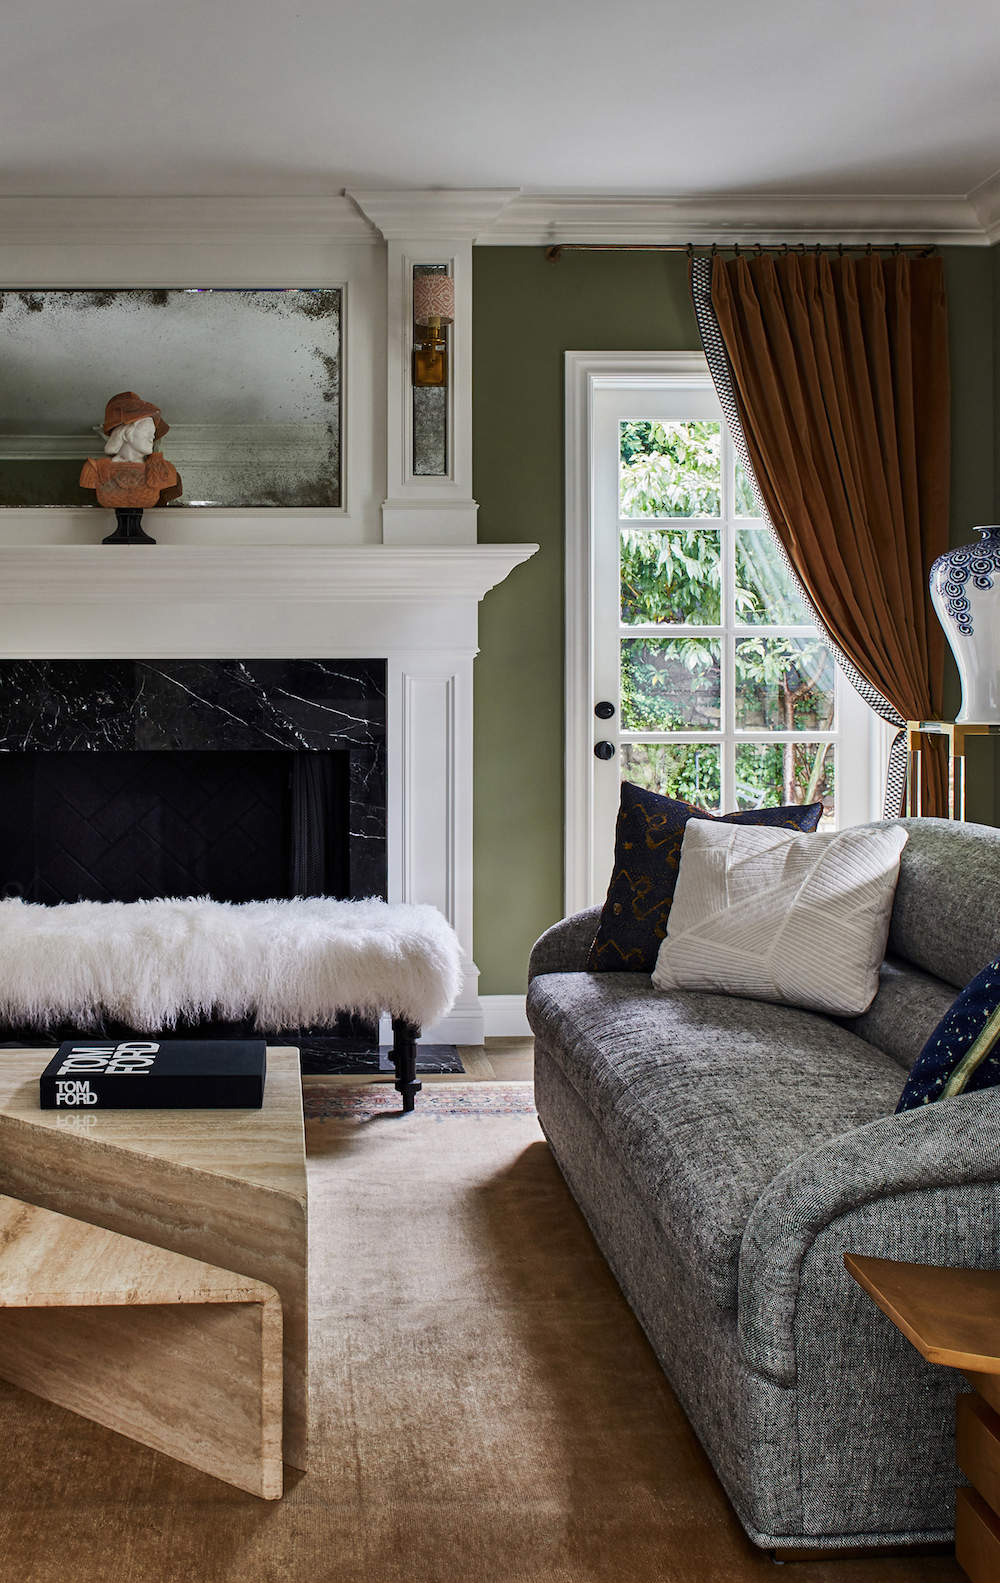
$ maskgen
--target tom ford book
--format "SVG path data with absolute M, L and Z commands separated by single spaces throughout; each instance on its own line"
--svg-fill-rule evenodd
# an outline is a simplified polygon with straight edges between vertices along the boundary
M 40 1077 L 40 1108 L 82 1111 L 95 1109 L 247 1109 L 262 1107 L 266 1068 L 265 1041 L 179 1040 L 122 1042 L 77 1040 L 63 1043 Z

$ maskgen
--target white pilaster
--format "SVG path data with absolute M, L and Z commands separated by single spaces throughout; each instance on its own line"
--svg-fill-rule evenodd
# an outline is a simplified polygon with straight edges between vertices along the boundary
M 514 195 L 517 189 L 491 191 L 431 192 L 354 191 L 348 194 L 387 240 L 387 494 L 382 510 L 384 544 L 468 544 L 476 542 L 477 505 L 472 496 L 472 245 L 481 230 L 489 226 Z M 420 264 L 444 265 L 455 282 L 455 320 L 450 330 L 450 366 L 447 393 L 448 456 L 445 474 L 419 477 L 413 470 L 412 373 L 413 269 Z

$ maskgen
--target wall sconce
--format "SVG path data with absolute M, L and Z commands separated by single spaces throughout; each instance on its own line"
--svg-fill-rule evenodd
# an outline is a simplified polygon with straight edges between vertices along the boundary
M 413 361 L 413 385 L 419 387 L 447 385 L 447 344 L 444 327 L 454 322 L 455 303 L 453 278 L 443 272 L 415 274 L 413 281 L 413 314 L 415 325 L 424 332 L 421 338 L 415 331 Z

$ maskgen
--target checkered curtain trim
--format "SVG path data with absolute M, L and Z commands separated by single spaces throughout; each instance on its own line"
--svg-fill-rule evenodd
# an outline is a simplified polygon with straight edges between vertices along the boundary
M 884 818 L 898 817 L 903 810 L 907 768 L 905 721 L 898 711 L 854 666 L 829 633 L 799 580 L 774 527 L 760 492 L 750 459 L 736 401 L 731 368 L 711 299 L 712 256 L 704 255 L 692 259 L 692 289 L 696 314 L 707 362 L 737 455 L 750 483 L 760 516 L 768 528 L 784 568 L 817 629 L 849 681 L 864 700 L 880 717 L 898 728 L 890 751 L 884 800 Z

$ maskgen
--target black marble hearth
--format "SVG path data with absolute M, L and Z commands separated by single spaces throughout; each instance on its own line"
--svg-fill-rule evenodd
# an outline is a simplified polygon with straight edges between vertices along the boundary
M 0 891 L 35 901 L 134 900 L 157 895 L 204 894 L 232 902 L 305 893 L 355 898 L 386 894 L 385 661 L 371 660 L 0 661 Z M 335 1030 L 302 1030 L 313 1069 L 336 1070 L 354 1055 L 378 1062 L 377 1029 L 342 1018 Z M 231 1037 L 230 1030 L 215 1025 L 198 1031 Z

